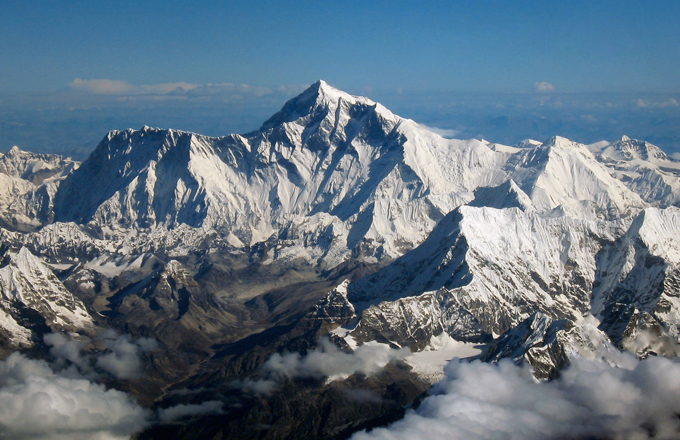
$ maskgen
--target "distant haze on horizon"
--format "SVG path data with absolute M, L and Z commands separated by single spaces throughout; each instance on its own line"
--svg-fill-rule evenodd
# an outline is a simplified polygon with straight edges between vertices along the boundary
M 155 0 L 104 2 L 44 0 L 29 3 L 11 0 L 0 2 L 3 25 L 0 58 L 0 152 L 15 144 L 28 150 L 61 152 L 84 158 L 108 130 L 149 125 L 220 135 L 253 130 L 307 85 L 319 79 L 348 92 L 378 100 L 396 113 L 460 137 L 484 137 L 494 142 L 512 143 L 528 137 L 540 139 L 557 133 L 581 142 L 612 140 L 625 134 L 654 142 L 669 152 L 680 152 L 680 30 L 680 1 L 575 1 L 556 4 L 539 1 L 434 1 L 425 5 L 402 1 L 341 2 L 205 1 L 189 6 L 186 2 Z

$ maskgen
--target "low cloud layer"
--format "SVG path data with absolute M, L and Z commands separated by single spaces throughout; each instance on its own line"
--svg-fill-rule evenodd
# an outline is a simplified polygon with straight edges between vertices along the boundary
M 260 97 L 277 93 L 286 95 L 300 93 L 306 86 L 281 86 L 275 89 L 244 84 L 224 83 L 217 83 L 199 84 L 183 82 L 142 85 L 135 85 L 121 80 L 105 79 L 83 79 L 77 78 L 68 85 L 70 89 L 82 93 L 96 95 L 135 96 L 139 97 L 144 96 L 190 97 L 213 96 L 223 95 L 228 96 Z
M 249 391 L 266 394 L 270 392 L 277 384 L 286 379 L 309 377 L 320 378 L 326 378 L 330 381 L 345 378 L 356 373 L 371 375 L 380 371 L 391 361 L 404 358 L 411 354 L 410 349 L 393 349 L 386 345 L 372 342 L 367 343 L 358 347 L 351 353 L 344 352 L 327 339 L 321 339 L 316 350 L 308 352 L 304 357 L 298 353 L 289 352 L 282 354 L 277 353 L 271 356 L 262 367 L 263 380 L 248 380 L 235 384 Z
M 635 100 L 635 104 L 639 107 L 644 108 L 667 108 L 671 107 L 671 108 L 680 106 L 680 102 L 674 98 L 669 98 L 664 100 L 654 99 L 644 99 L 640 98 Z
M 102 385 L 94 383 L 88 380 L 65 377 L 52 369 L 46 362 L 28 359 L 23 354 L 15 353 L 0 363 L 0 437 L 12 439 L 126 439 L 146 426 L 149 415 L 147 411 L 138 406 L 127 394 L 116 390 L 108 390 Z
M 159 420 L 163 422 L 167 422 L 180 419 L 184 417 L 211 414 L 218 414 L 222 412 L 223 402 L 215 401 L 207 401 L 200 404 L 187 404 L 189 405 L 182 404 L 172 407 L 164 409 L 159 409 L 158 414 Z
M 444 380 L 433 388 L 433 395 L 425 399 L 419 408 L 408 412 L 404 419 L 388 427 L 355 434 L 353 440 L 382 439 L 498 439 L 517 440 L 605 438 L 610 439 L 676 439 L 680 430 L 680 363 L 666 358 L 652 357 L 639 362 L 631 355 L 622 353 L 610 356 L 605 360 L 575 360 L 559 379 L 551 382 L 537 382 L 526 367 L 520 367 L 507 360 L 495 364 L 487 364 L 477 361 L 470 363 L 453 361 L 446 367 Z
M 106 376 L 127 380 L 139 378 L 143 374 L 142 353 L 157 349 L 156 339 L 142 338 L 134 340 L 128 335 L 119 334 L 112 330 L 107 330 L 94 339 L 74 339 L 69 335 L 58 333 L 47 334 L 44 339 L 50 350 L 52 364 L 27 358 L 16 352 L 5 361 L 0 362 L 0 438 L 35 439 L 33 438 L 100 440 L 126 439 L 156 421 L 168 422 L 186 417 L 222 413 L 223 402 L 207 401 L 199 404 L 179 405 L 159 410 L 155 416 L 152 412 L 141 408 L 125 393 L 115 390 L 108 390 L 98 382 Z
M 118 379 L 135 379 L 141 376 L 142 372 L 141 354 L 145 352 L 151 351 L 157 348 L 157 343 L 154 339 L 146 338 L 140 338 L 136 340 L 132 340 L 129 335 L 121 335 L 112 330 L 108 330 L 94 340 L 89 342 L 99 346 L 100 350 L 88 354 L 83 351 L 84 341 L 76 340 L 59 333 L 53 333 L 45 336 L 45 341 L 50 347 L 50 353 L 55 360 L 55 365 L 60 368 L 75 367 L 80 374 L 94 374 L 98 372 L 104 372 Z
M 143 338 L 134 341 L 127 335 L 119 335 L 112 331 L 104 333 L 102 339 L 107 352 L 97 358 L 96 365 L 103 370 L 111 374 L 118 379 L 133 379 L 138 378 L 141 374 L 141 361 L 140 357 L 141 353 L 151 351 L 158 347 L 155 339 Z

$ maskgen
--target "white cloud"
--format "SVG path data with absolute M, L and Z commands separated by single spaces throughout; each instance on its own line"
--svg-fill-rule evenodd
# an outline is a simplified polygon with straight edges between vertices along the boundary
M 69 367 L 77 375 L 85 375 L 92 379 L 96 379 L 99 373 L 103 371 L 119 379 L 137 379 L 142 373 L 142 367 L 141 354 L 157 348 L 157 343 L 155 339 L 147 338 L 140 338 L 133 341 L 129 335 L 121 335 L 109 329 L 93 340 L 86 338 L 82 341 L 60 333 L 52 333 L 45 335 L 44 340 L 50 348 L 50 353 L 54 359 L 55 366 L 59 368 Z M 83 347 L 87 344 L 98 346 L 97 350 L 93 350 L 88 353 L 84 352 Z
M 544 81 L 540 82 L 535 82 L 534 84 L 534 88 L 537 93 L 544 93 L 551 92 L 555 90 L 554 86 L 547 82 Z
M 154 85 L 142 85 L 136 86 L 121 80 L 101 79 L 84 80 L 77 78 L 69 84 L 71 88 L 82 92 L 105 95 L 129 95 L 152 94 L 166 94 L 174 92 L 185 92 L 200 87 L 197 85 L 184 82 L 156 84 Z
M 133 342 L 128 335 L 119 335 L 111 330 L 104 333 L 102 337 L 102 341 L 108 352 L 98 357 L 95 365 L 119 379 L 133 379 L 138 378 L 141 374 L 141 364 L 140 353 L 150 351 L 156 348 L 157 344 L 155 340 L 146 338 L 141 338 Z
M 143 429 L 148 423 L 149 412 L 140 407 L 125 393 L 115 390 L 108 390 L 102 385 L 93 383 L 88 380 L 68 378 L 54 372 L 46 362 L 29 359 L 18 353 L 14 353 L 5 360 L 0 362 L 0 436 L 6 438 L 37 439 L 41 438 L 60 439 L 123 439 Z
M 159 418 L 162 422 L 166 422 L 175 420 L 190 416 L 222 413 L 223 402 L 215 401 L 207 401 L 200 404 L 192 404 L 186 405 L 182 404 L 172 407 L 164 409 L 160 409 L 158 412 Z
M 410 349 L 392 349 L 388 345 L 371 342 L 363 344 L 350 353 L 345 353 L 327 339 L 321 339 L 318 348 L 304 356 L 297 353 L 274 354 L 263 366 L 263 370 L 274 376 L 290 378 L 295 377 L 327 377 L 331 380 L 347 377 L 355 373 L 370 375 L 378 372 L 389 362 L 396 359 L 402 359 L 411 354 Z
M 354 434 L 353 440 L 380 439 L 490 439 L 525 440 L 579 438 L 641 439 L 653 437 L 657 439 L 677 438 L 680 426 L 680 362 L 656 356 L 639 362 L 631 354 L 619 353 L 604 360 L 577 359 L 557 380 L 542 383 L 535 380 L 527 367 L 520 367 L 506 360 L 496 364 L 453 362 L 446 367 L 444 380 L 433 388 L 433 395 L 425 399 L 418 409 L 409 411 L 404 419 L 386 428 Z
M 140 99 L 145 97 L 149 99 L 172 98 L 223 97 L 231 99 L 242 99 L 272 95 L 276 93 L 284 95 L 295 95 L 303 91 L 307 87 L 300 85 L 282 85 L 275 89 L 244 84 L 224 83 L 218 83 L 196 84 L 184 82 L 143 85 L 134 85 L 124 81 L 108 79 L 95 79 L 85 80 L 77 78 L 68 85 L 71 89 L 82 93 L 94 95 L 107 95 Z
M 104 79 L 84 80 L 77 78 L 70 84 L 70 87 L 76 90 L 89 93 L 98 94 L 124 94 L 130 91 L 134 87 L 124 81 Z
M 83 371 L 89 370 L 89 359 L 82 355 L 83 343 L 81 341 L 69 338 L 65 335 L 60 333 L 51 333 L 44 336 L 45 343 L 50 346 L 50 353 L 56 361 L 58 366 L 63 365 L 70 362 L 75 365 Z
M 330 381 L 345 378 L 356 373 L 371 375 L 381 371 L 390 361 L 407 357 L 411 354 L 409 348 L 399 349 L 392 349 L 388 345 L 372 342 L 366 343 L 355 348 L 353 352 L 347 353 L 341 350 L 329 340 L 324 338 L 319 341 L 319 346 L 313 351 L 308 352 L 306 357 L 297 352 L 276 353 L 267 360 L 261 369 L 264 380 L 247 380 L 235 383 L 235 385 L 252 392 L 263 394 L 269 393 L 279 382 L 285 379 L 307 377 L 322 378 L 326 377 Z
M 676 107 L 680 106 L 680 102 L 673 98 L 669 98 L 665 100 L 661 100 L 645 99 L 640 98 L 634 101 L 634 102 L 638 107 L 643 108 L 669 108 Z

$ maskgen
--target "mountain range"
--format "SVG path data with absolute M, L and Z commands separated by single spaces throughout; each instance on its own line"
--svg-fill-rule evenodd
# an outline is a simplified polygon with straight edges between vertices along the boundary
M 153 128 L 109 132 L 82 164 L 61 156 L 27 153 L 15 147 L 0 158 L 0 225 L 2 232 L 0 275 L 0 348 L 5 357 L 16 351 L 83 369 L 82 355 L 100 359 L 118 352 L 101 335 L 114 331 L 125 336 L 138 355 L 143 374 L 101 379 L 109 386 L 127 393 L 155 414 L 135 438 L 305 438 L 345 438 L 359 430 L 385 425 L 425 398 L 432 383 L 442 378 L 444 364 L 453 357 L 475 357 L 489 363 L 508 359 L 529 365 L 536 379 L 553 380 L 577 358 L 596 358 L 602 346 L 631 351 L 641 358 L 658 355 L 675 357 L 680 327 L 680 165 L 653 144 L 628 138 L 585 145 L 557 136 L 542 142 L 529 139 L 513 147 L 482 140 L 448 140 L 368 99 L 350 95 L 319 81 L 288 102 L 255 132 L 214 138 L 186 132 Z M 82 354 L 59 358 L 53 334 L 64 335 Z M 108 371 L 97 359 L 88 368 L 101 375 Z M 321 360 L 324 356 L 348 368 L 331 367 Z M 143 342 L 149 339 L 157 345 L 147 351 Z

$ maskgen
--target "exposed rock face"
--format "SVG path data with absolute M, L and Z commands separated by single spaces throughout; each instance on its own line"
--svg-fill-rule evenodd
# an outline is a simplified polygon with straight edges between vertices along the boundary
M 609 344 L 609 340 L 605 334 L 591 323 L 585 322 L 576 323 L 569 320 L 554 320 L 539 312 L 499 337 L 482 357 L 483 361 L 490 362 L 506 358 L 511 359 L 518 363 L 525 361 L 533 368 L 534 374 L 538 379 L 554 379 L 562 369 L 568 366 L 571 359 L 577 356 L 593 359 L 603 344 Z

